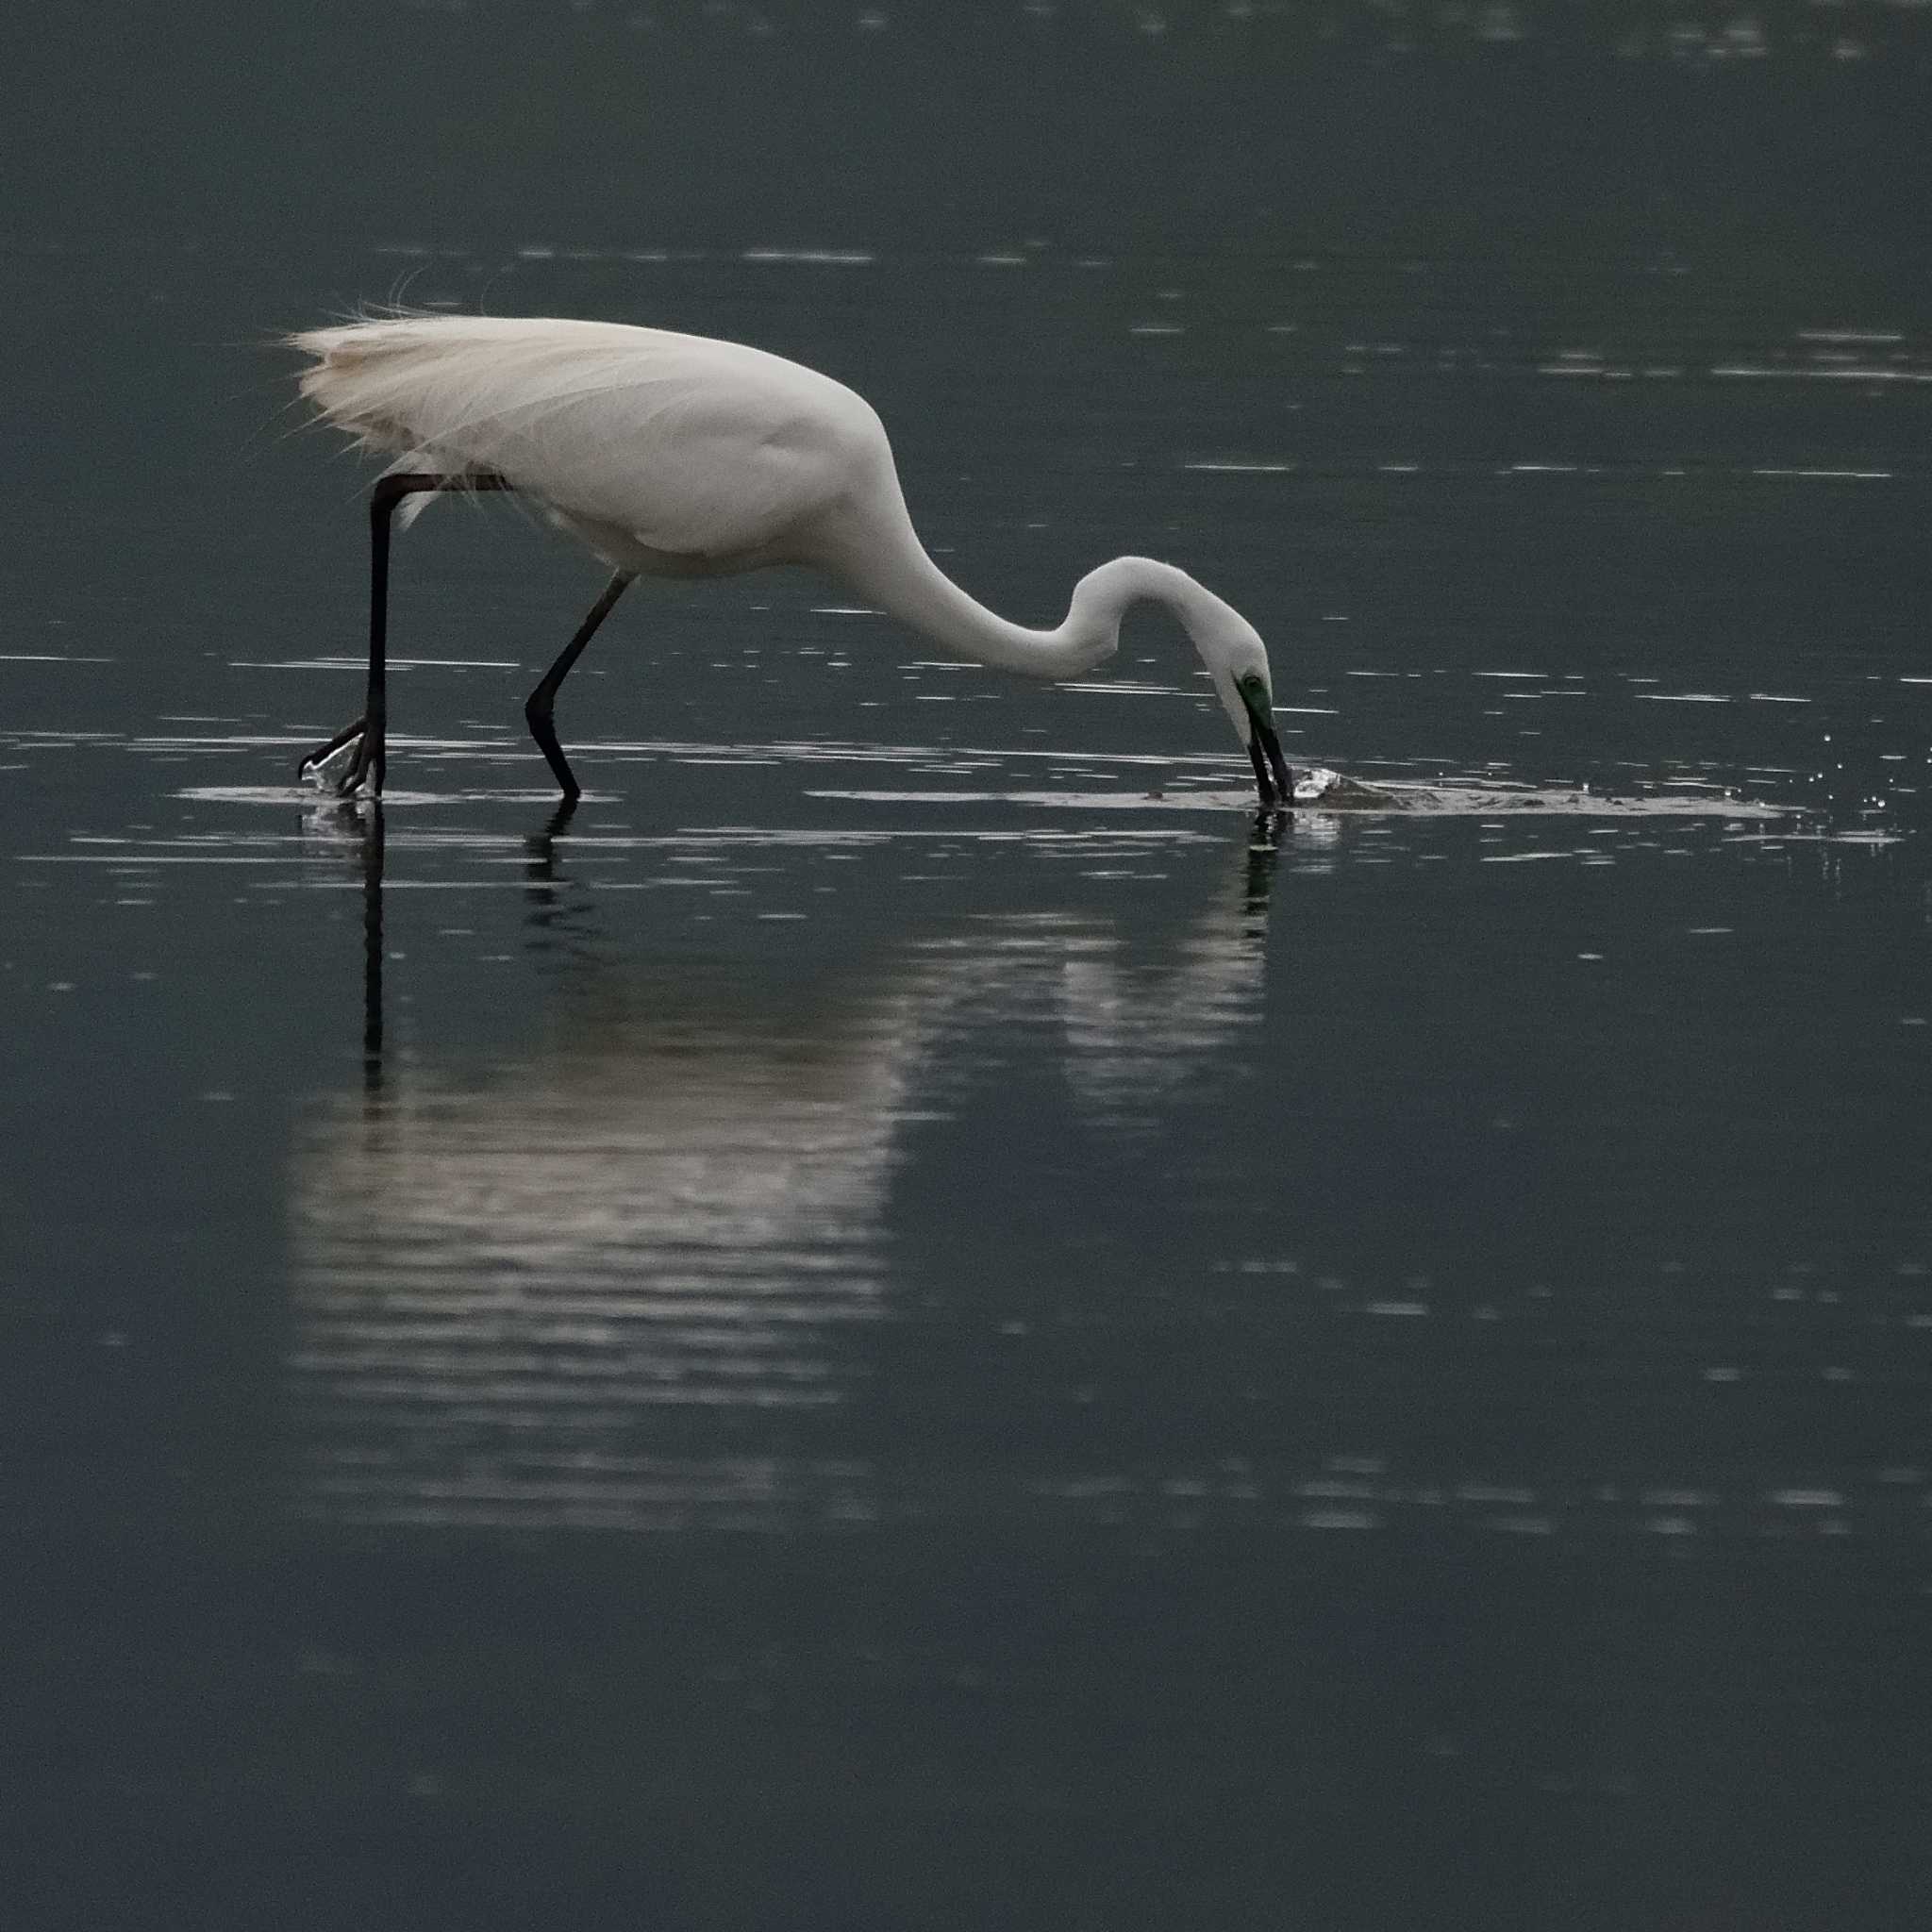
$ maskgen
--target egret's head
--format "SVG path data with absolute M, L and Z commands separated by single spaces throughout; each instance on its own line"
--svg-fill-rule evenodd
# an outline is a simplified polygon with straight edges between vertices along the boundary
M 1262 807 L 1291 804 L 1292 783 L 1273 722 L 1272 677 L 1265 646 L 1252 625 L 1230 607 L 1223 606 L 1211 621 L 1194 626 L 1195 641 L 1218 695 L 1251 759 Z
M 1238 610 L 1176 567 L 1149 558 L 1126 555 L 1092 571 L 1077 584 L 1063 632 L 1085 644 L 1061 675 L 1074 675 L 1107 658 L 1116 646 L 1122 610 L 1140 598 L 1165 604 L 1186 628 L 1252 762 L 1262 808 L 1291 806 L 1293 786 L 1272 720 L 1272 681 L 1267 652 L 1257 631 Z

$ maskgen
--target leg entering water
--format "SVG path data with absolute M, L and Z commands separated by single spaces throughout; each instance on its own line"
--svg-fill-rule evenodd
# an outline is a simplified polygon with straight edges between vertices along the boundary
M 449 475 L 404 472 L 386 475 L 375 482 L 370 503 L 372 562 L 368 691 L 363 714 L 301 759 L 297 778 L 306 778 L 353 741 L 355 748 L 343 773 L 331 788 L 345 797 L 367 782 L 371 795 L 381 795 L 386 758 L 386 645 L 389 556 L 392 512 L 405 496 L 423 491 L 500 491 L 515 487 L 494 473 Z
M 582 795 L 557 738 L 553 722 L 554 705 L 558 687 L 632 578 L 632 574 L 621 571 L 615 574 L 571 640 L 525 702 L 525 712 L 528 727 L 558 782 L 565 801 L 571 804 Z

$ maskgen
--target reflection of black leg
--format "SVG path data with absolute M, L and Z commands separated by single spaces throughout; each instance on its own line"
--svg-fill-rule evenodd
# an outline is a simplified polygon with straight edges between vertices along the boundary
M 371 803 L 364 825 L 362 852 L 364 938 L 364 1006 L 363 1058 L 365 1092 L 373 1096 L 381 1089 L 383 1063 L 383 1005 L 382 974 L 384 952 L 382 888 L 383 884 L 385 841 L 382 808 L 378 800 Z
M 570 969 L 594 958 L 596 954 L 595 903 L 559 869 L 557 841 L 578 808 L 575 798 L 564 798 L 539 830 L 525 839 L 524 873 L 527 921 L 532 953 L 555 966 Z
M 543 828 L 527 841 L 528 848 L 543 866 L 545 878 L 554 875 L 554 841 L 568 825 L 578 808 L 578 797 L 566 796 L 558 804 L 545 823 Z
M 1280 835 L 1284 825 L 1284 813 L 1278 808 L 1264 808 L 1257 812 L 1253 831 L 1247 848 L 1243 912 L 1265 920 L 1279 854 Z
M 533 887 L 547 889 L 557 884 L 555 841 L 576 812 L 579 804 L 575 797 L 567 797 L 559 803 L 540 830 L 525 840 L 525 875 Z M 540 904 L 547 906 L 554 902 L 548 891 L 540 891 L 537 895 Z
M 394 508 L 406 495 L 425 491 L 498 491 L 513 488 L 505 478 L 486 472 L 463 476 L 403 473 L 378 478 L 370 501 L 372 575 L 368 691 L 364 714 L 301 759 L 297 777 L 304 777 L 354 740 L 356 748 L 335 790 L 346 797 L 367 779 L 372 794 L 380 796 L 384 774 L 386 745 L 386 626 L 391 524 Z
M 580 795 L 580 790 L 560 747 L 553 724 L 554 702 L 562 681 L 632 578 L 630 573 L 617 572 L 568 643 L 526 701 L 525 711 L 529 729 L 561 788 L 566 804 L 573 804 Z

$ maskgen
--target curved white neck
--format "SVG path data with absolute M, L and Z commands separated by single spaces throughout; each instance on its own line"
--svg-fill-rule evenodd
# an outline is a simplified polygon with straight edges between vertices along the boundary
M 1115 654 L 1123 613 L 1130 605 L 1146 599 L 1168 607 L 1193 637 L 1226 606 L 1185 573 L 1170 565 L 1141 557 L 1120 557 L 1090 573 L 1075 586 L 1065 619 L 1052 630 L 1032 629 L 1002 619 L 952 582 L 930 558 L 903 513 L 884 523 L 872 522 L 865 540 L 824 560 L 864 595 L 953 656 L 995 668 L 1052 680 L 1077 676 Z

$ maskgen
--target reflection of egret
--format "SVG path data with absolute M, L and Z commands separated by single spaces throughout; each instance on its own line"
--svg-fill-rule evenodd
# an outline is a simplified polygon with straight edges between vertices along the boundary
M 731 1445 L 767 1442 L 776 1411 L 794 1443 L 811 1412 L 843 1401 L 867 1371 L 853 1331 L 890 1310 L 890 1195 L 909 1124 L 944 1111 L 943 1043 L 1014 1009 L 1054 1014 L 1073 1092 L 1099 1125 L 1145 1115 L 1178 1067 L 1197 1067 L 1258 1011 L 1270 848 L 1245 852 L 1230 889 L 1181 939 L 1178 967 L 1125 966 L 1110 926 L 1074 918 L 996 918 L 895 949 L 876 968 L 812 992 L 691 973 L 688 961 L 614 964 L 591 939 L 551 838 L 533 839 L 525 871 L 532 940 L 559 972 L 558 1025 L 544 1049 L 484 1081 L 405 1060 L 377 1086 L 325 1103 L 301 1130 L 291 1190 L 297 1282 L 295 1382 L 307 1418 L 303 1507 L 323 1516 L 373 1520 L 638 1524 L 717 1509 L 738 1520 L 859 1504 L 862 1473 L 842 1465 L 731 1456 Z
M 305 772 L 354 743 L 339 790 L 380 792 L 384 774 L 386 599 L 391 513 L 408 493 L 443 490 L 523 491 L 614 570 L 608 586 L 525 704 L 526 722 L 567 799 L 580 791 L 556 737 L 552 713 L 559 684 L 635 575 L 709 576 L 792 563 L 826 570 L 958 658 L 1054 680 L 1080 675 L 1113 654 L 1124 611 L 1140 600 L 1163 604 L 1189 632 L 1249 757 L 1262 806 L 1288 805 L 1293 791 L 1272 722 L 1272 681 L 1265 649 L 1252 625 L 1228 605 L 1172 565 L 1124 556 L 1083 576 L 1058 628 L 1035 631 L 1000 619 L 946 578 L 921 545 L 907 511 L 885 432 L 874 409 L 856 393 L 818 373 L 745 346 L 649 329 L 577 321 L 415 315 L 308 332 L 292 342 L 315 358 L 301 387 L 325 416 L 373 447 L 399 453 L 372 499 L 373 577 L 369 687 L 364 715 L 304 759 Z
M 1174 957 L 1150 968 L 1124 960 L 1120 942 L 1108 938 L 1068 949 L 1058 968 L 1060 1015 L 1067 1038 L 1066 1073 L 1077 1099 L 1091 1118 L 1119 1124 L 1155 1110 L 1207 1061 L 1223 1040 L 1256 1018 L 1261 991 L 1269 889 L 1279 850 L 1264 819 L 1251 843 L 1241 885 L 1202 915 L 1174 948 Z

